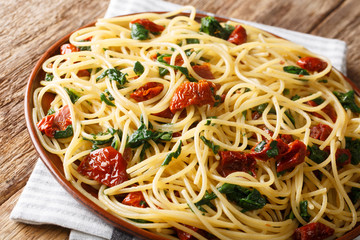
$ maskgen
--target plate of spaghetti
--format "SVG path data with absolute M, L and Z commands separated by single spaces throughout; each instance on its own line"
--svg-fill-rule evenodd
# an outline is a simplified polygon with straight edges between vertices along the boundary
M 27 89 L 25 108 L 28 128 L 33 142 L 42 159 L 58 180 L 73 196 L 118 228 L 149 239 L 351 239 L 359 234 L 360 178 L 360 101 L 357 88 L 331 65 L 330 61 L 309 51 L 301 46 L 259 29 L 225 19 L 198 14 L 192 6 L 177 11 L 161 13 L 144 13 L 99 20 L 66 36 L 50 48 L 39 61 L 32 72 Z

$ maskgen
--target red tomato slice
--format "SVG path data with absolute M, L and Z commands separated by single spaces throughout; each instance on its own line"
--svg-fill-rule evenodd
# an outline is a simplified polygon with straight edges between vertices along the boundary
M 210 64 L 206 63 L 202 64 L 204 65 L 196 65 L 192 66 L 193 70 L 201 77 L 207 79 L 213 79 L 215 78 L 212 73 L 210 68 Z
M 237 25 L 233 31 L 230 35 L 228 39 L 228 41 L 234 44 L 239 45 L 245 43 L 247 40 L 247 35 L 246 31 L 241 25 Z
M 161 93 L 164 88 L 163 84 L 156 82 L 149 82 L 145 84 L 132 93 L 131 93 L 130 97 L 139 102 L 145 101 L 157 96 L 158 95 Z
M 306 70 L 311 71 L 321 72 L 322 71 L 326 68 L 328 64 L 324 61 L 318 58 L 314 57 L 302 57 L 297 61 L 297 65 Z
M 146 206 L 145 198 L 144 197 L 141 191 L 136 191 L 138 192 L 132 192 L 127 194 L 127 196 L 123 199 L 122 203 L 127 205 L 141 208 L 145 208 Z
M 110 146 L 104 148 L 98 149 L 91 152 L 80 164 L 78 168 L 78 172 L 105 185 L 110 187 L 115 186 L 129 179 L 128 178 L 126 171 L 127 164 L 120 153 L 112 147 Z
M 62 108 L 56 113 L 46 116 L 40 121 L 37 124 L 38 129 L 44 134 L 49 137 L 54 137 L 55 132 L 58 131 L 64 131 L 67 127 L 68 125 L 72 124 L 70 112 L 68 105 L 66 105 Z
M 323 240 L 333 235 L 335 230 L 319 222 L 313 222 L 315 223 L 310 223 L 295 230 L 293 237 L 294 240 Z
M 233 151 L 219 151 L 220 157 L 220 163 L 217 169 L 217 170 L 221 176 L 225 177 L 233 172 L 240 171 L 250 173 L 254 176 L 255 176 L 255 171 L 256 161 L 252 155 L 248 153 L 245 153 Z

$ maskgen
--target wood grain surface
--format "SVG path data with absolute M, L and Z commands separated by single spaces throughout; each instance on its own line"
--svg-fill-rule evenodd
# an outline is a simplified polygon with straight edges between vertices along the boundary
M 0 130 L 0 227 L 0 239 L 68 239 L 69 230 L 53 226 L 33 226 L 14 222 L 9 219 L 9 215 L 24 187 L 38 157 L 31 143 L 26 129 L 23 111 L 24 92 L 28 77 L 35 63 L 45 51 L 59 38 L 85 24 L 104 16 L 109 0 L 101 0 L 97 1 L 87 0 L 76 1 L 72 0 L 51 1 L 39 0 L 28 0 L 6 1 L 2 0 L 0 4 Z M 172 2 L 184 5 L 193 5 L 199 10 L 205 11 L 228 17 L 232 17 L 252 21 L 325 37 L 336 38 L 345 41 L 348 45 L 347 66 L 348 76 L 360 87 L 360 43 L 358 39 L 360 35 L 360 5 L 358 0 L 203 0 L 168 0 Z

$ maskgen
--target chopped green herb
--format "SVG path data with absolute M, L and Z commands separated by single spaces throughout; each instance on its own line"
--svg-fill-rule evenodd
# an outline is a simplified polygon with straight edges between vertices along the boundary
M 321 97 L 319 97 L 312 100 L 313 101 L 318 105 L 322 104 L 325 100 Z
M 91 51 L 91 46 L 80 46 L 77 48 L 81 51 Z
M 154 222 L 142 219 L 135 219 L 129 218 L 129 220 L 130 220 L 137 223 L 152 223 Z
M 293 74 L 302 75 L 309 75 L 309 73 L 304 69 L 299 67 L 293 66 L 284 66 L 283 69 L 285 72 Z
M 256 107 L 256 111 L 262 114 L 268 105 L 268 103 L 264 103 L 262 104 L 261 104 Z
M 114 80 L 115 81 L 121 86 L 123 86 L 127 81 L 126 76 L 128 75 L 127 73 L 125 74 L 115 68 L 110 68 L 112 69 L 106 69 L 101 75 L 96 78 L 96 81 L 98 81 L 103 78 L 107 76 L 108 76 L 110 80 Z
M 135 23 L 131 25 L 131 38 L 137 40 L 145 40 L 150 38 L 149 35 L 149 31 L 142 25 L 138 23 Z
M 140 75 L 144 72 L 144 66 L 138 61 L 136 61 L 133 69 L 135 73 L 135 74 Z
M 70 89 L 66 87 L 64 87 L 64 88 L 69 96 L 72 103 L 75 104 L 75 103 L 81 96 L 78 92 L 73 89 Z
M 199 39 L 189 38 L 187 40 L 186 38 L 186 43 L 189 44 L 199 44 L 200 43 Z
M 55 76 L 51 73 L 46 73 L 45 77 L 45 81 L 52 81 L 54 77 Z
M 290 99 L 293 101 L 295 101 L 301 98 L 300 96 L 296 94 L 297 95 L 295 95 Z
M 219 192 L 226 194 L 227 199 L 231 201 L 233 201 L 239 206 L 243 208 L 242 212 L 259 209 L 263 208 L 266 204 L 266 199 L 260 194 L 258 190 L 254 188 L 253 190 L 236 185 L 227 183 L 224 183 L 219 189 L 218 187 Z
M 265 146 L 266 145 L 266 141 L 264 140 L 262 141 L 256 145 L 256 147 L 254 149 L 255 152 L 261 152 Z
M 353 112 L 356 113 L 360 113 L 360 107 L 356 104 L 354 96 L 354 92 L 355 91 L 351 90 L 346 93 L 342 93 L 334 91 L 334 94 L 338 99 L 342 105 L 345 109 L 349 109 Z
M 211 141 L 207 139 L 203 136 L 200 136 L 200 139 L 215 153 L 213 154 L 217 154 L 219 149 L 220 149 L 220 146 L 218 145 L 216 145 Z
M 266 152 L 267 156 L 271 158 L 277 156 L 279 154 L 279 150 L 277 146 L 278 142 L 274 140 L 272 141 L 271 142 L 269 146 L 270 147 Z
M 328 80 L 324 79 L 317 81 L 320 83 L 328 83 Z
M 283 95 L 288 95 L 290 92 L 291 91 L 287 88 L 286 87 L 283 91 Z
M 309 222 L 310 220 L 311 215 L 309 214 L 307 209 L 308 207 L 308 202 L 306 199 L 305 201 L 301 201 L 300 204 L 300 216 L 305 220 L 303 221 Z
M 346 147 L 344 148 L 349 149 L 349 150 L 351 154 L 351 164 L 356 165 L 358 165 L 360 162 L 360 140 L 358 139 L 353 139 L 350 137 L 345 137 L 346 143 Z
M 292 210 L 289 214 L 290 215 L 287 215 L 285 219 L 293 219 L 291 220 L 295 219 L 295 216 Z
M 228 38 L 231 33 L 230 33 L 222 27 L 218 21 L 213 17 L 209 16 L 208 16 L 201 19 L 201 25 L 200 32 L 203 32 L 212 36 L 213 36 L 224 39 L 228 39 Z
M 114 106 L 115 108 L 115 104 L 108 99 L 104 93 L 101 93 L 100 96 L 101 101 L 102 101 L 106 104 L 110 106 Z
M 214 116 L 209 116 L 208 118 L 207 116 L 207 121 L 206 121 L 205 125 L 209 126 L 211 123 L 211 119 L 215 119 L 218 117 Z
M 161 165 L 161 166 L 165 166 L 169 164 L 173 157 L 174 158 L 179 158 L 177 157 L 181 154 L 181 150 L 182 142 L 180 139 L 180 142 L 178 146 L 176 151 L 174 152 L 168 153 L 165 158 L 165 159 Z
M 168 69 L 161 67 L 159 67 L 159 73 L 160 77 L 162 77 L 168 74 L 169 74 L 169 73 Z
M 187 68 L 186 67 L 182 67 L 168 64 L 163 58 L 166 57 L 171 56 L 171 54 L 163 54 L 159 56 L 158 55 L 157 60 L 161 63 L 162 63 L 167 66 L 169 66 L 175 69 L 180 71 L 181 73 L 185 75 L 187 79 L 191 82 L 198 82 L 197 79 L 196 79 L 191 76 L 190 75 Z
M 66 129 L 62 131 L 55 131 L 54 136 L 55 139 L 63 138 L 67 138 L 73 135 L 73 129 L 71 124 L 69 125 L 68 125 Z
M 319 146 L 314 144 L 313 146 L 307 146 L 307 149 L 309 152 L 310 153 L 308 157 L 313 161 L 317 163 L 318 164 L 322 163 L 322 162 L 328 158 L 329 155 L 330 154 L 325 151 L 319 149 Z
M 289 119 L 292 123 L 295 127 L 295 119 L 292 115 L 290 111 L 291 110 L 286 110 L 284 113 Z

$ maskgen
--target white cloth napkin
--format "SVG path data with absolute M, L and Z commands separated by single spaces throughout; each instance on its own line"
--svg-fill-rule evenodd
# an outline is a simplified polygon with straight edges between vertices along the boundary
M 123 239 L 134 240 L 137 238 L 131 236 L 116 229 L 91 212 L 85 207 L 74 199 L 54 178 L 42 162 L 39 159 L 18 201 L 11 214 L 10 218 L 16 221 L 32 224 L 52 224 L 71 229 L 69 240 L 75 240 Z M 310 50 L 331 59 L 332 65 L 346 74 L 346 46 L 345 42 L 338 40 L 324 38 L 264 25 L 251 22 L 241 21 L 250 25 L 266 30 L 291 41 L 298 43 L 306 47 Z M 111 0 L 107 11 L 104 17 L 111 17 L 129 13 L 149 11 L 171 11 L 179 8 L 179 5 L 159 0 Z M 236 21 L 241 20 L 232 19 Z

